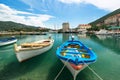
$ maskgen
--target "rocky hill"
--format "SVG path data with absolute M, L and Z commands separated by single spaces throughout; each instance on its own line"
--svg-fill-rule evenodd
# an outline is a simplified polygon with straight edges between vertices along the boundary
M 116 10 L 98 19 L 90 23 L 91 25 L 95 25 L 99 26 L 103 25 L 112 26 L 120 26 L 120 8 Z

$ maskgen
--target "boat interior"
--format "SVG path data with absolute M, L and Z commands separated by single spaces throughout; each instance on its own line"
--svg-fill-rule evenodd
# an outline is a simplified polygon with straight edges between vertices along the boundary
M 79 45 L 80 44 L 67 44 L 69 45 L 65 46 L 64 47 L 61 51 L 61 55 L 64 56 L 70 55 L 73 56 L 74 54 L 74 56 L 78 55 L 82 57 L 83 58 L 90 58 L 90 54 L 88 52 L 84 47 Z
M 16 39 L 14 38 L 3 38 L 5 39 L 0 39 L 0 42 L 5 42 L 10 41 Z
M 21 44 L 22 49 L 23 48 L 36 47 L 45 47 L 50 45 L 50 41 L 48 40 L 45 41 L 36 43 L 35 42 L 33 43 L 25 43 Z
M 15 51 L 18 51 L 16 52 L 21 51 L 30 50 L 39 49 L 50 45 L 51 43 L 50 42 L 52 41 L 48 40 L 43 40 L 45 41 L 40 42 L 26 43 L 24 43 L 19 46 L 16 45 L 18 44 L 14 45 L 15 47 Z

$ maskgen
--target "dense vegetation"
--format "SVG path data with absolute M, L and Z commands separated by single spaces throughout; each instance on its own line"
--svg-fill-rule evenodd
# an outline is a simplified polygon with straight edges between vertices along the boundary
M 39 29 L 37 27 L 31 26 L 26 25 L 22 24 L 9 21 L 0 21 L 0 31 L 39 31 Z

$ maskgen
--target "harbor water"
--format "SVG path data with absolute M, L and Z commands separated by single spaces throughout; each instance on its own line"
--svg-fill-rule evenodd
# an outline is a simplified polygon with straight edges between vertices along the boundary
M 57 75 L 61 69 L 64 65 L 63 64 L 57 57 L 55 53 L 56 53 L 57 46 L 58 47 L 64 42 L 70 38 L 71 34 L 67 34 L 51 34 L 52 37 L 55 41 L 53 47 L 48 51 L 38 56 L 32 58 L 24 62 L 20 63 L 18 61 L 15 54 L 14 50 L 14 46 L 13 44 L 1 47 L 0 48 L 0 80 L 54 80 Z M 98 36 L 93 35 L 77 34 L 72 34 L 76 37 L 74 38 L 79 40 L 92 49 L 97 55 L 97 61 L 89 66 L 104 80 L 119 80 L 120 78 L 119 74 L 120 74 L 120 51 L 120 37 L 117 37 L 109 35 L 105 36 L 106 35 L 96 35 Z M 49 35 L 16 35 L 15 37 L 18 39 L 17 44 L 20 45 L 21 43 L 37 41 L 39 40 L 48 38 Z M 100 80 L 89 68 L 85 68 L 84 70 L 79 73 L 76 80 Z M 57 79 L 58 80 L 73 80 L 73 77 L 69 70 L 65 67 L 64 69 Z M 4 38 L 2 37 L 0 37 L 0 38 Z

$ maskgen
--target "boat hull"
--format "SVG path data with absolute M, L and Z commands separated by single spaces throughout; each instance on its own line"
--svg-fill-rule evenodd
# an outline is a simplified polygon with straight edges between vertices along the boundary
M 90 64 L 96 61 L 97 57 L 95 53 L 89 48 L 83 44 L 83 43 L 78 40 L 71 39 L 73 40 L 69 40 L 64 43 L 57 49 L 56 53 L 59 59 L 63 62 L 66 67 L 67 65 L 67 67 L 72 74 L 74 78 L 74 80 L 76 80 L 76 78 L 79 72 L 83 70 L 85 68 Z
M 14 40 L 5 42 L 0 43 L 0 46 L 3 46 L 11 44 L 17 42 L 17 39 Z
M 52 48 L 53 44 L 53 43 L 49 45 L 49 46 L 37 49 L 31 50 L 20 51 L 16 52 L 16 55 L 19 62 L 22 62 L 33 57 L 41 54 L 47 51 Z
M 63 63 L 68 69 L 71 73 L 73 75 L 74 79 L 75 80 L 79 72 L 81 72 L 83 69 L 87 67 L 87 65 L 90 65 L 88 64 L 86 65 L 85 63 L 82 68 L 78 70 L 74 69 L 70 64 L 70 63 L 61 59 L 60 59 Z

